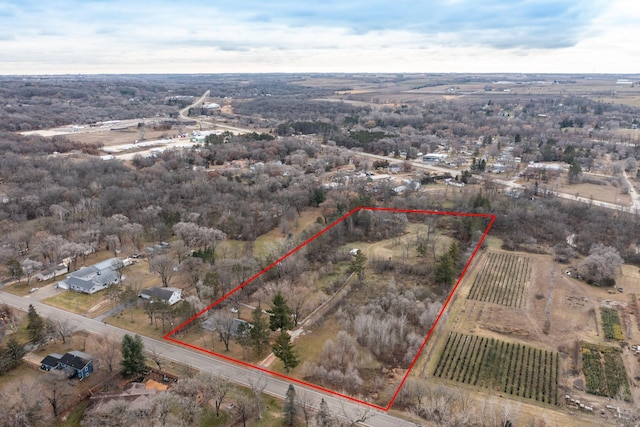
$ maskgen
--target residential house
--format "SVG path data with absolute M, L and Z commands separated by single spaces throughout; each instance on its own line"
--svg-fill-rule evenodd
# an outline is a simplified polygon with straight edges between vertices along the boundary
M 38 281 L 44 281 L 53 279 L 66 273 L 68 273 L 68 268 L 66 264 L 61 264 L 57 266 L 47 269 L 39 273 L 35 276 Z
M 62 355 L 55 353 L 47 355 L 41 362 L 41 369 L 48 371 L 55 369 L 59 369 L 64 370 L 69 378 L 77 377 L 81 379 L 85 378 L 93 372 L 93 357 L 80 351 L 72 351 Z
M 182 299 L 182 290 L 177 288 L 165 287 L 152 287 L 143 290 L 139 293 L 139 297 L 150 300 L 158 299 L 167 303 L 170 305 L 172 305 L 178 302 Z
M 119 282 L 120 275 L 117 270 L 121 269 L 123 265 L 122 261 L 118 258 L 111 258 L 88 267 L 84 267 L 67 275 L 66 279 L 58 283 L 57 287 L 60 288 L 88 294 L 92 294 Z
M 52 370 L 53 369 L 57 369 L 59 364 L 60 359 L 64 356 L 60 355 L 62 354 L 52 353 L 48 355 L 41 361 L 41 369 L 48 371 Z

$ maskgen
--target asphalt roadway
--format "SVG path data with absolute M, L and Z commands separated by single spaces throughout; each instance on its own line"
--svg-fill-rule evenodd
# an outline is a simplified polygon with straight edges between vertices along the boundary
M 168 342 L 142 336 L 146 350 L 154 350 L 165 358 L 178 363 L 228 379 L 235 383 L 246 386 L 253 384 L 265 384 L 264 393 L 283 399 L 289 386 L 289 382 L 253 369 L 230 363 L 212 356 Z M 377 427 L 393 427 L 416 426 L 416 424 L 392 416 L 385 412 L 374 409 L 367 406 L 296 384 L 299 393 L 303 390 L 307 392 L 313 407 L 318 408 L 321 397 L 326 401 L 332 413 L 354 422 L 364 417 L 367 420 L 354 425 Z M 68 319 L 69 323 L 77 330 L 83 330 L 100 335 L 108 334 L 114 339 L 121 340 L 124 335 L 131 332 L 73 313 L 43 304 L 34 299 L 17 296 L 0 290 L 0 302 L 27 312 L 29 304 L 32 304 L 40 315 L 53 319 Z

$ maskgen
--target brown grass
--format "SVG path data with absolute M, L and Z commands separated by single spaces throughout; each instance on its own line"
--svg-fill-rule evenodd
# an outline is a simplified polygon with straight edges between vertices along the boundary
M 106 292 L 100 292 L 90 295 L 73 291 L 67 291 L 41 301 L 42 303 L 81 315 L 91 314 L 92 317 L 98 316 L 104 311 L 94 311 L 90 313 L 89 310 L 100 302 L 106 306 L 112 305 L 102 302 L 107 300 Z M 108 310 L 110 307 L 105 310 Z
M 620 194 L 620 189 L 609 185 L 603 186 L 584 183 L 580 184 L 561 186 L 558 191 L 569 194 L 577 194 L 582 197 L 593 198 L 594 200 L 617 204 L 624 206 L 631 206 L 631 196 L 627 194 L 626 195 Z

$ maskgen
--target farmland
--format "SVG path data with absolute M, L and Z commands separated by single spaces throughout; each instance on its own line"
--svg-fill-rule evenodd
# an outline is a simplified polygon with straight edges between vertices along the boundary
M 619 398 L 628 402 L 632 401 L 628 380 L 622 358 L 620 349 L 612 347 L 591 344 L 586 342 L 581 342 L 581 350 L 583 366 L 586 382 L 586 391 L 592 394 L 614 398 Z
M 618 312 L 612 308 L 602 307 L 600 310 L 601 314 L 602 322 L 604 333 L 606 339 L 611 340 L 622 341 L 624 337 L 622 325 Z
M 629 299 L 637 285 L 637 269 L 625 268 L 621 280 L 625 293 L 589 285 L 567 274 L 566 267 L 558 265 L 550 255 L 500 251 L 498 242 L 490 240 L 488 250 L 481 253 L 458 290 L 458 297 L 449 308 L 449 317 L 439 333 L 429 358 L 421 364 L 420 379 L 438 387 L 473 390 L 480 402 L 488 396 L 518 400 L 533 414 L 545 407 L 557 407 L 559 413 L 565 413 L 563 396 L 568 395 L 599 411 L 609 405 L 619 406 L 623 413 L 633 413 L 632 406 L 637 400 L 634 378 L 638 375 L 637 362 L 632 350 L 607 347 L 606 329 L 623 333 L 626 341 L 637 342 L 633 299 Z M 558 421 L 556 425 L 611 425 L 613 413 L 597 419 L 580 408 L 568 418 Z M 500 298 L 490 295 L 509 289 L 512 294 L 516 281 L 522 288 L 522 304 L 500 304 Z M 587 351 L 581 345 L 586 342 L 593 343 L 594 351 Z
M 449 336 L 434 372 L 434 376 L 475 386 L 494 390 L 544 403 L 556 405 L 558 401 L 558 369 L 559 357 L 557 352 L 538 349 L 528 346 L 490 338 L 453 332 Z
M 492 252 L 488 256 L 481 272 L 476 277 L 474 281 L 470 292 L 468 298 L 479 301 L 483 301 L 518 308 L 522 306 L 525 289 L 530 277 L 531 271 L 529 257 L 499 252 Z

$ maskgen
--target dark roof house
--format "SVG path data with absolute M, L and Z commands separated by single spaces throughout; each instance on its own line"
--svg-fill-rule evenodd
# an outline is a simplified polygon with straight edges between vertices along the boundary
M 41 362 L 41 369 L 48 371 L 52 369 L 56 369 L 58 366 L 59 362 L 62 357 L 62 355 L 55 353 L 54 353 L 47 355 Z
M 54 369 L 60 369 L 66 371 L 69 378 L 76 377 L 83 379 L 87 377 L 93 370 L 93 357 L 80 351 L 72 351 L 61 355 L 54 353 L 47 355 L 41 362 L 41 368 L 47 371 Z

